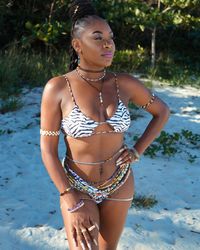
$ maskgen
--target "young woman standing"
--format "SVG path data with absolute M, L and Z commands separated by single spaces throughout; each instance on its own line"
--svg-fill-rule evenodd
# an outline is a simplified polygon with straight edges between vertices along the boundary
M 115 45 L 113 39 L 113 33 L 107 22 L 96 14 L 90 1 L 72 1 L 70 11 L 72 20 L 71 39 L 71 54 L 70 71 L 64 75 L 52 78 L 45 86 L 42 99 L 41 110 L 41 149 L 43 162 L 49 174 L 60 194 L 61 209 L 70 249 L 89 249 L 112 250 L 116 249 L 134 193 L 134 180 L 130 165 L 138 160 L 140 156 L 160 132 L 169 117 L 169 110 L 166 104 L 151 92 L 138 80 L 128 74 L 108 72 L 106 68 L 111 65 L 115 50 Z M 130 117 L 128 106 L 130 101 L 143 108 L 152 115 L 152 119 L 135 145 L 129 148 L 124 144 L 124 134 L 130 126 Z M 58 157 L 58 144 L 60 129 L 64 134 L 66 146 L 66 156 L 62 163 Z

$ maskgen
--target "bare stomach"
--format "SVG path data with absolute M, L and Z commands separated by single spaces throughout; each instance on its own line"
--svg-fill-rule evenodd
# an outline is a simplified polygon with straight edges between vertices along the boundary
M 119 150 L 122 148 L 124 142 L 122 133 L 115 134 L 107 134 L 99 136 L 100 135 L 94 135 L 90 137 L 78 139 L 75 139 L 71 137 L 66 137 L 65 141 L 67 149 L 67 155 L 72 159 L 81 162 L 85 164 L 75 163 L 69 160 L 66 161 L 69 167 L 77 173 L 82 178 L 87 181 L 96 182 L 106 180 L 114 173 L 117 168 L 116 164 L 116 160 L 117 160 L 120 154 Z M 103 164 L 98 164 L 94 165 L 86 164 L 84 163 L 89 163 L 100 162 L 108 159 L 113 156 L 114 155 L 113 159 L 108 161 Z

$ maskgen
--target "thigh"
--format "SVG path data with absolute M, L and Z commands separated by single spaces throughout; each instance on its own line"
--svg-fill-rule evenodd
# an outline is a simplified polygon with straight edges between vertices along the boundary
M 70 220 L 71 212 L 70 214 L 67 210 L 67 204 L 63 202 L 60 202 L 61 207 L 61 211 L 65 228 L 66 233 L 69 245 L 70 250 L 82 250 L 82 246 L 76 247 L 74 244 L 73 240 L 73 236 L 70 230 Z M 95 222 L 99 225 L 99 209 L 95 202 L 91 200 L 84 200 L 85 205 L 84 205 L 86 208 L 88 213 L 93 217 Z M 92 249 L 96 250 L 99 249 L 93 242 L 92 245 Z M 97 239 L 98 237 L 98 230 L 95 230 L 96 234 L 97 234 L 95 238 Z M 83 198 L 87 196 L 83 195 Z
M 125 223 L 128 210 L 131 204 L 131 201 L 118 201 L 106 200 L 101 203 L 100 208 L 100 227 L 99 244 L 99 248 L 102 250 L 107 250 L 105 249 L 113 250 L 117 248 L 117 245 L 121 234 Z M 129 177 L 122 187 L 114 193 L 110 198 L 121 199 L 133 197 L 134 191 L 134 180 L 132 172 Z

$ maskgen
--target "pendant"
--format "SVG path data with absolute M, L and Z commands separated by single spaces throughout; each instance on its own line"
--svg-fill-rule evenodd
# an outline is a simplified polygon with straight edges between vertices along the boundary
M 103 105 L 103 103 L 102 92 L 99 92 L 99 96 L 100 104 Z

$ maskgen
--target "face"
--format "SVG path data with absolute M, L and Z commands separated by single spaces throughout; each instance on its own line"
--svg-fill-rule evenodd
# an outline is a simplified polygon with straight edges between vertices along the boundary
M 110 66 L 112 62 L 115 50 L 115 45 L 113 39 L 113 33 L 109 25 L 103 20 L 99 20 L 93 19 L 90 25 L 86 26 L 86 27 L 81 33 L 80 38 L 76 39 L 72 39 L 75 41 L 72 41 L 73 46 L 79 55 L 80 57 L 80 62 L 82 65 L 94 68 L 102 68 Z

